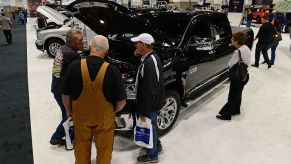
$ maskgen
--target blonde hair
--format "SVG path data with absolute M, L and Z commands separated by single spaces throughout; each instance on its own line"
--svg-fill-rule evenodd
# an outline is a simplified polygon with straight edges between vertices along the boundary
M 79 30 L 75 28 L 71 28 L 67 33 L 66 36 L 66 43 L 69 44 L 76 38 L 76 35 L 81 34 L 83 33 Z

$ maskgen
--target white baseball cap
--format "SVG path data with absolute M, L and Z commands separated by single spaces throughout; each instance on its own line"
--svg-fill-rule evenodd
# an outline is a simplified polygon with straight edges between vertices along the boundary
M 143 33 L 139 35 L 139 36 L 131 38 L 131 41 L 134 42 L 138 42 L 139 41 L 144 43 L 150 45 L 153 43 L 154 43 L 154 39 L 150 34 L 146 33 Z

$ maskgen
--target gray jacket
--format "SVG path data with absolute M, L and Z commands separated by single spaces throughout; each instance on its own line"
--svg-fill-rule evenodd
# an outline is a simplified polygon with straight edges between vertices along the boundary
M 10 30 L 11 28 L 12 22 L 11 24 L 10 18 L 5 17 L 7 16 L 2 16 L 0 19 L 0 23 L 2 30 Z

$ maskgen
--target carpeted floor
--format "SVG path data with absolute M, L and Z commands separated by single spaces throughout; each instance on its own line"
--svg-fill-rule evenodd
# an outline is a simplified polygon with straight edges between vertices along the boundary
M 9 45 L 6 42 L 3 32 L 0 30 L 0 108 L 1 112 L 0 117 L 0 154 L 1 164 L 14 164 L 18 163 L 29 164 L 33 164 L 33 158 L 31 136 L 30 116 L 27 73 L 27 54 L 26 33 L 26 29 L 25 25 L 22 25 L 15 21 L 12 26 L 13 44 Z

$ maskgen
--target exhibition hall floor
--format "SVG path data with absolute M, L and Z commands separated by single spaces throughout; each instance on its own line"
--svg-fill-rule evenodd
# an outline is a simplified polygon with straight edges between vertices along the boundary
M 229 89 L 229 83 L 225 83 L 219 86 L 210 94 L 199 101 L 189 108 L 181 111 L 176 124 L 170 132 L 161 138 L 164 150 L 164 153 L 160 157 L 160 164 L 276 164 L 291 164 L 291 75 L 291 54 L 289 49 L 290 43 L 289 35 L 283 33 L 283 41 L 281 41 L 277 50 L 277 56 L 275 64 L 271 69 L 267 69 L 267 65 L 262 65 L 258 68 L 250 67 L 250 80 L 244 89 L 241 109 L 242 115 L 233 117 L 231 122 L 218 120 L 214 117 L 226 102 Z M 51 74 L 53 59 L 49 58 L 46 54 L 36 49 L 34 42 L 36 39 L 36 34 L 33 28 L 34 19 L 29 19 L 27 26 L 27 41 L 29 93 L 34 164 L 70 164 L 74 163 L 74 156 L 73 151 L 66 151 L 64 147 L 51 146 L 49 142 L 50 138 L 61 118 L 61 114 L 50 90 L 51 80 Z M 133 139 L 120 136 L 116 136 L 115 139 L 112 157 L 112 164 L 135 164 L 136 158 L 140 152 L 140 148 L 133 143 Z M 96 152 L 93 144 L 92 163 L 95 163 Z M 252 53 L 252 64 L 254 60 L 254 47 Z M 253 27 L 255 35 L 259 29 Z

